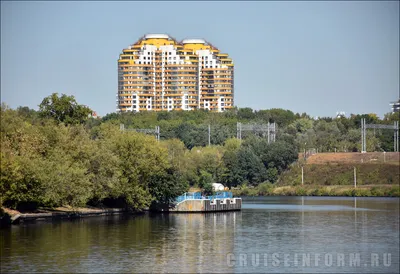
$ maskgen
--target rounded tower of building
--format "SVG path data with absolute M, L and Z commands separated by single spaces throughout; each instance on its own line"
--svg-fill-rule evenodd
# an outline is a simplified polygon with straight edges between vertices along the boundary
M 146 34 L 134 44 L 123 50 L 119 57 L 118 64 L 118 80 L 117 111 L 160 111 L 206 109 L 220 112 L 233 107 L 233 63 L 227 54 L 222 53 L 204 39 L 185 39 L 179 42 L 168 34 Z

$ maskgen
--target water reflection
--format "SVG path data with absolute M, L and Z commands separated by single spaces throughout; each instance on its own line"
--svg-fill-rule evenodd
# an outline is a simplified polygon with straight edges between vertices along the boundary
M 141 216 L 113 216 L 89 218 L 71 221 L 45 222 L 15 226 L 0 232 L 1 272 L 181 272 L 185 273 L 202 272 L 316 272 L 398 272 L 399 246 L 399 199 L 363 198 L 287 197 L 268 197 L 244 200 L 243 211 L 237 212 L 198 214 L 148 214 Z M 357 269 L 346 267 L 339 268 L 320 266 L 285 268 L 282 264 L 278 267 L 261 265 L 255 266 L 250 263 L 244 267 L 237 264 L 227 264 L 227 254 L 271 254 L 275 252 L 292 254 L 297 253 L 344 253 L 359 252 L 364 259 L 372 252 L 381 253 L 386 252 L 392 254 L 392 264 L 389 268 Z

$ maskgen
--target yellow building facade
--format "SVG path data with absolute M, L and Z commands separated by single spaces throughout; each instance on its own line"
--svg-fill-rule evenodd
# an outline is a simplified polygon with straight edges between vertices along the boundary
M 221 112 L 234 107 L 234 65 L 232 59 L 225 53 L 221 53 L 219 49 L 202 39 L 186 39 L 180 42 L 166 34 L 147 34 L 130 47 L 123 50 L 119 57 L 118 64 L 118 78 L 117 111 L 121 112 L 132 111 L 136 112 L 143 111 L 164 111 L 205 109 L 215 112 Z

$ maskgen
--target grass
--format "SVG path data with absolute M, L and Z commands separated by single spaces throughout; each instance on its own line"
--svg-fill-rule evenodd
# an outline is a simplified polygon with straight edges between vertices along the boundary
M 239 196 L 266 196 L 270 195 L 275 196 L 340 196 L 363 197 L 400 197 L 400 188 L 399 184 L 400 176 L 400 165 L 391 163 L 356 163 L 342 162 L 340 163 L 326 162 L 322 164 L 308 164 L 303 161 L 299 161 L 293 165 L 279 177 L 278 182 L 274 184 L 266 183 L 261 184 L 256 187 L 241 186 L 243 187 L 233 190 L 233 194 Z M 303 166 L 304 172 L 304 186 L 301 182 L 301 166 Z M 354 189 L 354 166 L 356 169 L 357 186 Z
M 396 185 L 364 186 L 356 188 L 350 185 L 324 186 L 306 185 L 308 186 L 273 186 L 264 193 L 259 186 L 252 188 L 246 186 L 239 189 L 231 190 L 235 196 L 338 196 L 361 197 L 400 197 L 400 187 Z
M 329 163 L 325 164 L 308 164 L 304 165 L 304 185 L 317 185 L 333 186 L 340 185 L 354 185 L 354 166 L 356 169 L 357 185 L 385 185 L 390 184 L 399 185 L 400 169 L 398 165 L 386 164 L 380 164 L 360 163 L 356 164 L 342 163 L 336 164 Z M 294 164 L 292 167 L 281 175 L 277 183 L 280 186 L 295 186 L 301 184 L 301 168 L 300 164 Z

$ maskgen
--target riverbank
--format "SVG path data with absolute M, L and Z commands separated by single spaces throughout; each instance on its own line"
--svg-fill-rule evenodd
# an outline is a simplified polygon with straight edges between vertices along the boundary
M 243 187 L 239 189 L 232 189 L 234 196 L 332 196 L 355 197 L 400 197 L 400 187 L 397 185 L 364 185 L 355 187 L 351 185 L 334 185 L 330 186 L 312 185 L 280 186 L 276 186 L 267 183 L 263 183 L 258 186 L 253 188 L 249 187 Z
M 399 153 L 357 153 L 321 153 L 312 155 L 305 160 L 300 157 L 300 160 L 290 166 L 289 169 L 283 172 L 275 184 L 263 183 L 254 188 L 246 186 L 233 190 L 234 195 L 241 196 L 343 196 L 347 197 L 351 196 L 364 197 L 400 197 L 400 185 L 399 187 L 400 174 Z M 356 187 L 353 185 L 356 178 Z
M 43 220 L 71 219 L 76 218 L 99 216 L 112 215 L 127 213 L 141 213 L 132 211 L 124 208 L 85 208 L 59 207 L 52 209 L 44 208 L 36 210 L 33 212 L 21 212 L 12 209 L 1 207 L 2 215 L 0 218 L 1 227 L 8 226 L 13 224 L 17 224 L 25 222 L 33 222 Z

